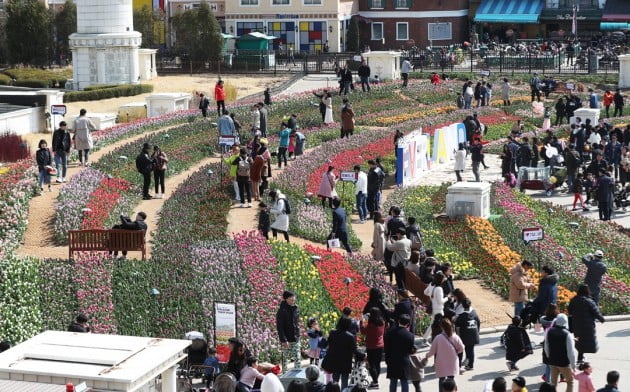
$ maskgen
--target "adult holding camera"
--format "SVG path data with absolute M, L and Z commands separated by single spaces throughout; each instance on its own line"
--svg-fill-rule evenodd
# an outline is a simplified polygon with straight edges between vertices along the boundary
M 603 260 L 603 251 L 597 250 L 592 254 L 588 254 L 583 257 L 582 262 L 587 266 L 587 272 L 584 279 L 584 284 L 586 284 L 590 290 L 593 301 L 597 304 L 599 303 L 599 299 L 601 288 L 601 283 L 604 275 L 607 271 L 607 267 Z

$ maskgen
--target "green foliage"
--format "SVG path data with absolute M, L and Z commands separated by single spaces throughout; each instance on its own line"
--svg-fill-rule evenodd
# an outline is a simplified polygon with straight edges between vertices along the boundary
M 57 12 L 54 16 L 54 22 L 56 33 L 56 54 L 60 57 L 62 56 L 66 59 L 70 59 L 71 53 L 69 46 L 69 37 L 71 34 L 76 32 L 77 22 L 77 11 L 76 6 L 72 0 L 66 0 L 62 9 Z
M 73 264 L 72 260 L 52 259 L 40 260 L 38 267 L 41 278 L 39 282 L 40 307 L 42 319 L 42 329 L 47 330 L 66 330 L 69 324 L 76 316 L 78 306 L 78 302 L 76 294 L 76 286 L 73 277 Z
M 10 85 L 13 79 L 8 76 L 3 74 L 0 74 L 0 85 Z
M 136 85 L 123 85 L 110 87 L 110 86 L 101 87 L 95 86 L 91 89 L 87 89 L 83 91 L 77 91 L 69 92 L 64 95 L 64 102 L 90 101 L 130 96 L 153 92 L 153 86 L 148 84 L 138 84 Z
M 50 82 L 51 81 L 43 80 L 38 80 L 33 79 L 29 80 L 18 80 L 13 83 L 14 86 L 28 87 L 35 88 L 47 88 L 51 87 Z
M 9 62 L 12 64 L 22 64 L 43 65 L 48 62 L 48 50 L 51 40 L 50 19 L 47 11 L 43 3 L 37 0 L 9 0 L 5 5 L 7 19 L 5 28 L 7 39 L 9 55 Z
M 133 260 L 119 260 L 115 262 L 115 267 L 112 272 L 112 287 L 114 307 L 114 312 L 118 333 L 123 335 L 146 336 L 153 336 L 153 326 L 158 304 L 156 300 L 149 295 L 155 280 L 154 275 L 154 265 L 145 261 L 132 259 Z
M 185 11 L 186 12 L 176 15 L 173 19 L 173 28 L 175 31 L 177 40 L 175 44 L 178 51 L 189 55 L 191 60 L 196 61 L 217 61 L 221 59 L 221 55 L 223 44 L 220 27 L 214 15 L 209 6 L 206 2 L 202 2 L 199 8 Z
M 30 68 L 19 68 L 7 69 L 3 72 L 9 77 L 17 81 L 13 85 L 20 86 L 41 88 L 58 87 L 63 88 L 67 79 L 72 78 L 72 69 L 66 69 L 57 71 L 34 68 Z
M 358 22 L 357 22 L 356 18 L 352 17 L 346 35 L 346 51 L 351 52 L 358 52 L 360 49 Z
M 159 44 L 159 38 L 156 33 L 156 28 L 161 18 L 153 14 L 153 10 L 148 5 L 144 5 L 141 9 L 135 9 L 133 13 L 133 21 L 134 29 L 142 34 L 142 41 L 141 46 L 144 48 L 156 48 Z

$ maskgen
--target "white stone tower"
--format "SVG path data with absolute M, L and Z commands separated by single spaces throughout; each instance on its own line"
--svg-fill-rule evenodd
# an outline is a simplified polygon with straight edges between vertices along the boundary
M 138 49 L 141 43 L 141 33 L 133 31 L 133 21 L 132 0 L 76 0 L 77 12 L 77 33 L 70 35 L 70 46 L 72 50 L 73 64 L 73 89 L 83 89 L 91 85 L 108 84 L 139 83 Z

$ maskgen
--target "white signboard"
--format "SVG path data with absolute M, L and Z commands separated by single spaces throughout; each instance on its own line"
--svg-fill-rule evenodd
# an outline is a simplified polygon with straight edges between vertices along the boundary
M 58 115 L 65 116 L 67 109 L 66 105 L 51 105 L 51 114 L 54 115 Z
M 443 22 L 441 23 L 428 23 L 428 41 L 443 40 L 452 40 L 452 23 L 448 22 Z
M 235 137 L 231 137 L 225 136 L 219 138 L 219 145 L 224 145 L 231 146 L 235 144 Z
M 340 175 L 340 177 L 342 181 L 355 182 L 356 180 L 356 175 L 354 171 L 342 171 Z
M 522 229 L 522 237 L 523 241 L 527 243 L 544 239 L 544 229 L 540 227 L 535 227 L 533 228 L 526 228 Z

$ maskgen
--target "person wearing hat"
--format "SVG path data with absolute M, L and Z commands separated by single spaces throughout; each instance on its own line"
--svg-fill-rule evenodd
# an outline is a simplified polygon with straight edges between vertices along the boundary
M 583 264 L 588 268 L 583 282 L 588 286 L 591 292 L 592 298 L 596 304 L 598 304 L 603 276 L 607 271 L 607 266 L 603 261 L 604 254 L 602 250 L 597 250 L 592 254 L 587 254 L 582 259 Z
M 79 313 L 76 318 L 75 321 L 72 322 L 68 328 L 69 333 L 70 332 L 88 333 L 91 330 L 87 324 L 89 320 L 88 316 L 82 313 Z
M 528 391 L 526 387 L 526 381 L 524 377 L 520 376 L 516 377 L 512 380 L 511 392 L 526 392 Z
M 556 317 L 554 325 L 545 334 L 544 351 L 547 357 L 547 362 L 551 369 L 551 384 L 555 386 L 558 382 L 559 373 L 563 375 L 567 385 L 566 392 L 573 392 L 573 375 L 576 368 L 577 356 L 574 343 L 575 339 L 573 335 L 568 329 L 568 319 L 565 314 L 561 313 Z
M 294 359 L 294 368 L 299 369 L 301 366 L 300 357 L 299 332 L 299 309 L 295 302 L 295 294 L 290 291 L 284 291 L 282 296 L 283 298 L 276 316 L 276 324 L 277 330 L 282 347 L 282 370 L 286 372 L 288 369 L 288 361 Z
M 72 143 L 70 134 L 67 129 L 67 125 L 65 121 L 61 121 L 59 124 L 59 128 L 53 133 L 52 144 L 52 149 L 54 153 L 54 157 L 57 173 L 56 183 L 61 183 L 65 182 L 67 171 L 68 156 L 70 153 Z
M 320 370 L 318 366 L 314 365 L 309 365 L 305 370 L 305 374 L 307 381 L 305 385 L 306 387 L 306 392 L 324 392 L 326 386 L 319 381 L 320 374 Z
M 153 160 L 150 156 L 150 147 L 149 143 L 144 143 L 141 151 L 136 158 L 136 162 L 135 160 L 137 170 L 143 177 L 143 199 L 148 200 L 152 199 L 151 194 L 150 196 L 149 191 L 151 184 L 151 174 L 153 170 Z

